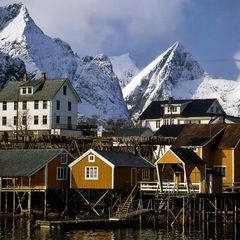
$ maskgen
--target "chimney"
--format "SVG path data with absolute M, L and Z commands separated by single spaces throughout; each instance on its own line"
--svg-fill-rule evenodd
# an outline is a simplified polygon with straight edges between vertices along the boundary
M 27 72 L 25 72 L 23 76 L 22 82 L 23 81 L 25 82 L 28 81 L 29 79 Z
M 171 104 L 173 100 L 173 97 L 169 97 L 168 102 L 169 100 L 169 104 Z
M 43 81 L 47 80 L 46 79 L 46 73 L 44 72 L 41 73 L 41 78 L 39 78 Z

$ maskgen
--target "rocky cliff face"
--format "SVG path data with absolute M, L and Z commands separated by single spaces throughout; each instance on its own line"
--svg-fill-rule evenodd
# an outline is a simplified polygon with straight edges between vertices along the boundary
M 184 80 L 190 81 L 194 79 L 198 79 L 204 75 L 204 71 L 201 67 L 196 60 L 194 60 L 190 53 L 187 52 L 180 43 L 177 42 L 152 62 L 146 67 L 137 75 L 133 78 L 129 84 L 123 89 L 123 94 L 129 110 L 132 116 L 137 115 L 151 103 L 151 101 L 157 100 L 164 99 L 172 95 L 172 91 L 178 84 L 180 82 Z
M 21 79 L 26 71 L 24 62 L 19 59 L 14 59 L 12 58 L 8 55 L 0 52 L 0 88 L 2 88 L 6 82 L 6 81 L 13 80 L 17 80 Z
M 118 79 L 113 72 L 110 60 L 103 56 L 89 57 L 80 58 L 74 53 L 69 45 L 60 39 L 54 39 L 44 34 L 42 30 L 36 25 L 23 4 L 14 4 L 7 7 L 0 8 L 0 52 L 5 53 L 14 58 L 19 58 L 25 63 L 27 72 L 30 74 L 31 78 L 39 78 L 42 71 L 46 73 L 48 79 L 68 77 L 74 85 L 83 101 L 79 106 L 79 111 L 81 115 L 86 115 L 90 118 L 104 118 L 104 120 L 116 120 L 120 118 L 128 119 L 128 112 L 120 90 Z M 90 104 L 91 108 L 86 107 L 86 103 Z

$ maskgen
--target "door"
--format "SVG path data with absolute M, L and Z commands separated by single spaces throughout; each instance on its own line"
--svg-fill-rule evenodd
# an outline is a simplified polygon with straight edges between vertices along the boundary
M 137 168 L 131 168 L 131 186 L 135 186 L 137 182 Z

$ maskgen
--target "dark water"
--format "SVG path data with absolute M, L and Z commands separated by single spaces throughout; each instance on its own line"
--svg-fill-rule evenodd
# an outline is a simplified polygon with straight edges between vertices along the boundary
M 133 228 L 132 229 L 130 225 L 129 228 L 110 230 L 59 230 L 39 229 L 34 226 L 34 222 L 24 219 L 2 218 L 0 228 L 0 239 L 33 240 L 31 239 L 38 240 L 54 239 L 58 240 L 62 239 L 87 240 L 125 240 L 123 239 L 131 240 L 136 239 L 143 240 L 162 239 L 164 240 L 175 239 L 173 240 L 182 239 L 240 239 L 240 234 L 237 230 L 240 226 L 226 225 L 218 225 L 214 224 L 203 226 L 198 226 L 198 230 L 195 226 L 182 227 L 174 228 L 169 227 L 169 228 L 161 226 L 157 230 L 153 228 Z

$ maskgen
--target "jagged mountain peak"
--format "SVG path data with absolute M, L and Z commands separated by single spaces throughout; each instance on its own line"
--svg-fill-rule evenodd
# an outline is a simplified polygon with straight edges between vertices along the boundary
M 141 110 L 147 107 L 151 102 L 151 101 L 164 99 L 171 95 L 172 89 L 181 81 L 197 79 L 204 75 L 204 71 L 196 60 L 194 59 L 190 53 L 185 50 L 181 43 L 176 42 L 162 54 L 154 60 L 142 70 L 139 74 L 135 76 L 132 80 L 123 90 L 123 95 L 128 106 L 131 115 L 139 114 Z
M 113 69 L 115 73 L 119 79 L 120 87 L 123 89 L 132 79 L 135 76 L 140 72 L 140 70 L 137 66 L 130 53 L 126 53 L 119 56 L 114 56 L 110 57 L 111 62 L 113 66 Z

